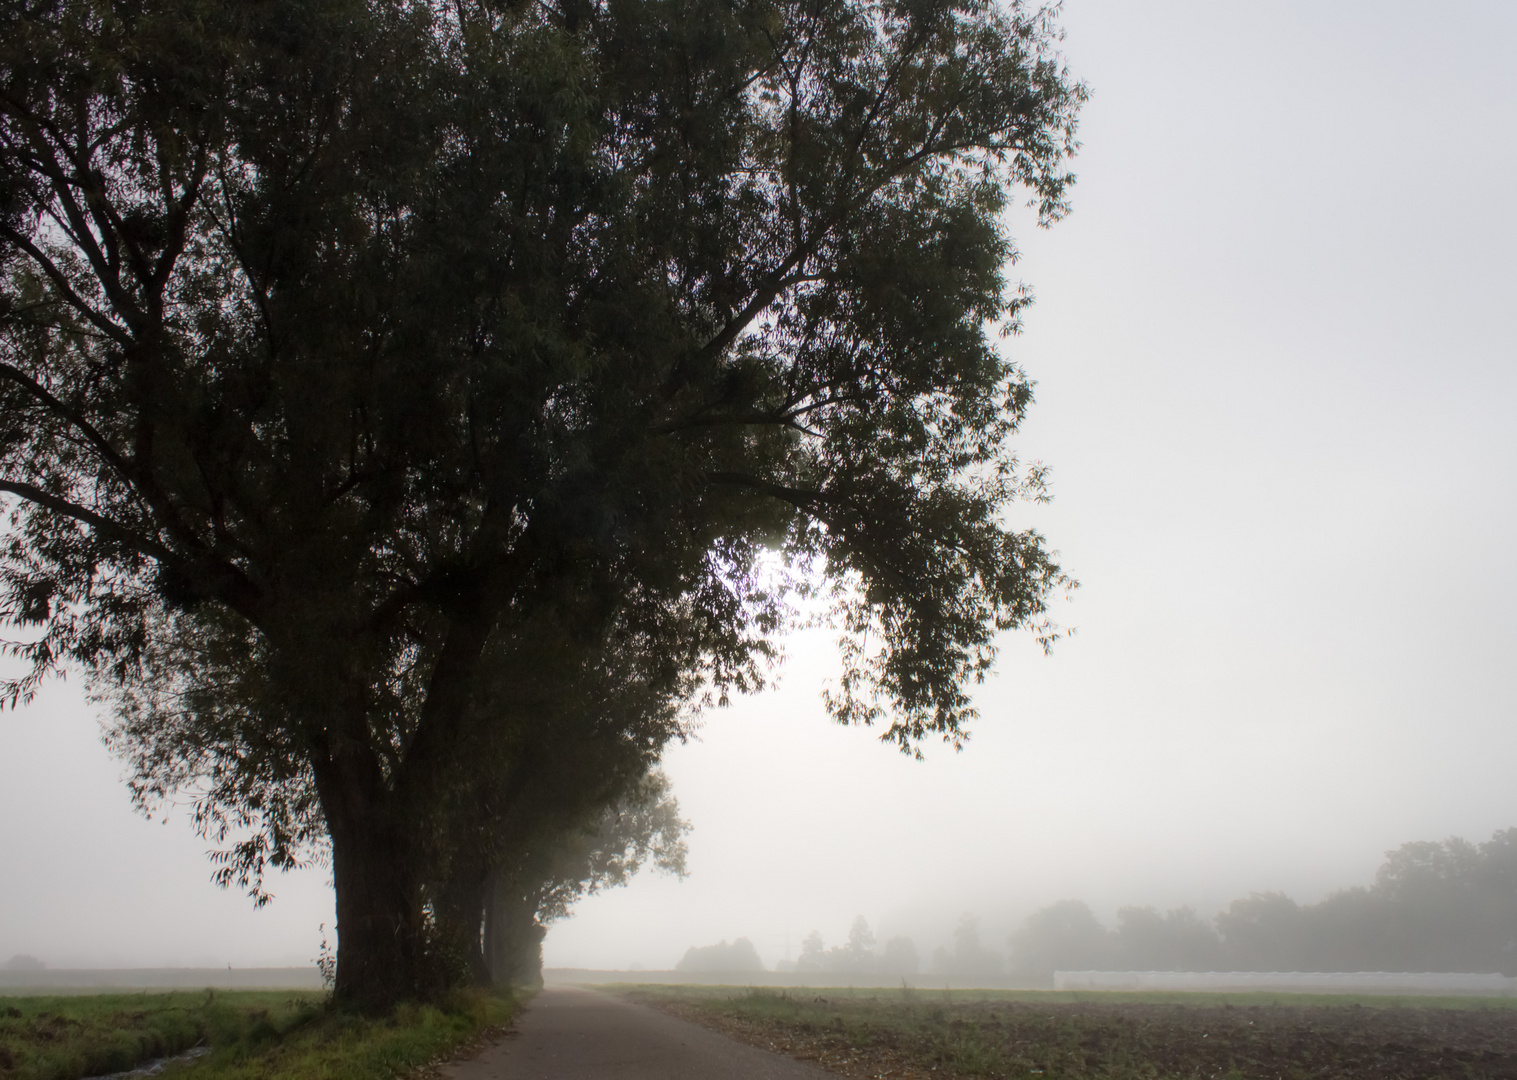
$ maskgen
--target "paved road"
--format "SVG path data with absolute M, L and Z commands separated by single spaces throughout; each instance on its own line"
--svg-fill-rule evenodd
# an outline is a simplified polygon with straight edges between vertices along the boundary
M 633 1005 L 604 994 L 581 989 L 548 988 L 537 995 L 516 1022 L 512 1033 L 472 1060 L 450 1064 L 441 1071 L 448 1080 L 828 1080 L 836 1075 L 787 1057 L 754 1048 L 650 1008 Z

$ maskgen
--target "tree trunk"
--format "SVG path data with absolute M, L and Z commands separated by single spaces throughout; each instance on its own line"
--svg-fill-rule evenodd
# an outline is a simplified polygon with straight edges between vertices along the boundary
M 485 914 L 484 951 L 492 983 L 498 987 L 522 987 L 539 988 L 543 985 L 542 964 L 542 942 L 547 929 L 537 920 L 538 895 L 536 891 L 525 891 L 499 873 L 490 881 L 489 900 Z
M 453 871 L 442 884 L 434 901 L 434 914 L 437 932 L 436 948 L 447 970 L 445 974 L 450 983 L 487 987 L 491 982 L 491 975 L 482 946 L 481 933 L 489 882 L 487 873 L 482 869 L 467 867 Z
M 339 602 L 322 603 L 319 581 L 304 590 L 314 614 L 281 635 L 275 654 L 281 681 L 304 691 L 291 710 L 317 718 L 307 726 L 320 734 L 310 763 L 331 840 L 338 936 L 334 995 L 337 1002 L 371 1014 L 384 1013 L 401 1001 L 430 999 L 457 979 L 488 978 L 478 941 L 485 885 L 484 872 L 457 897 L 426 896 L 425 887 L 439 856 L 430 834 L 459 745 L 459 727 L 489 625 L 480 617 L 454 621 L 428 684 L 425 708 L 402 761 L 385 766 L 370 727 L 365 677 L 370 668 L 364 648 L 345 637 L 340 627 L 321 633 L 323 614 L 342 609 Z M 449 964 L 448 940 L 432 941 L 433 930 L 456 935 L 463 965 Z M 472 904 L 473 945 L 468 945 L 470 914 L 460 912 Z M 424 903 L 432 900 L 433 927 L 429 927 Z
M 385 1012 L 401 1001 L 425 998 L 434 987 L 427 971 L 425 923 L 412 855 L 404 830 L 391 822 L 383 792 L 372 792 L 379 799 L 363 799 L 351 788 L 343 789 L 322 781 L 324 769 L 317 769 L 317 780 L 331 837 L 338 938 L 334 997 L 338 1003 L 372 1014 Z

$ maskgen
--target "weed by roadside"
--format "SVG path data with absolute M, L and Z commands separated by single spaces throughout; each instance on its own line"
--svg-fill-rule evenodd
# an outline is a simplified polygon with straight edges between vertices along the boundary
M 191 1062 L 166 1061 L 161 1076 L 203 1080 L 283 1080 L 388 1080 L 445 1059 L 492 1029 L 508 1022 L 516 1007 L 512 998 L 482 993 L 457 994 L 439 1006 L 407 1005 L 383 1019 L 364 1018 L 330 1008 L 324 994 L 252 991 L 204 993 L 157 993 L 0 999 L 0 1080 L 76 1080 L 135 1068 L 152 1059 L 177 1055 L 195 1046 L 208 1051 Z

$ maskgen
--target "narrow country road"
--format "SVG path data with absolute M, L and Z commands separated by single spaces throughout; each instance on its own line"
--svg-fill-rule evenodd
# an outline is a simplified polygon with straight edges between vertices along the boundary
M 442 1067 L 445 1080 L 827 1080 L 835 1075 L 784 1056 L 757 1049 L 650 1008 L 627 1003 L 605 994 L 582 989 L 550 988 L 540 992 L 518 1018 L 511 1033 L 475 1058 Z

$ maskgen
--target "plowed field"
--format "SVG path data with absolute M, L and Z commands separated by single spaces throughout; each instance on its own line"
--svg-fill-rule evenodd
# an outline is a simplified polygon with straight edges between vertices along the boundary
M 1295 1003 L 1202 999 L 1195 1003 L 1128 999 L 1128 995 L 1088 995 L 1082 1000 L 1033 995 L 972 1000 L 914 992 L 892 994 L 822 991 L 651 990 L 635 992 L 636 998 L 757 1045 L 791 1054 L 851 1077 L 1113 1078 L 1204 1078 L 1210 1080 L 1331 1080 L 1373 1077 L 1382 1080 L 1517 1078 L 1517 1011 L 1505 1003 L 1371 1004 L 1302 999 Z

